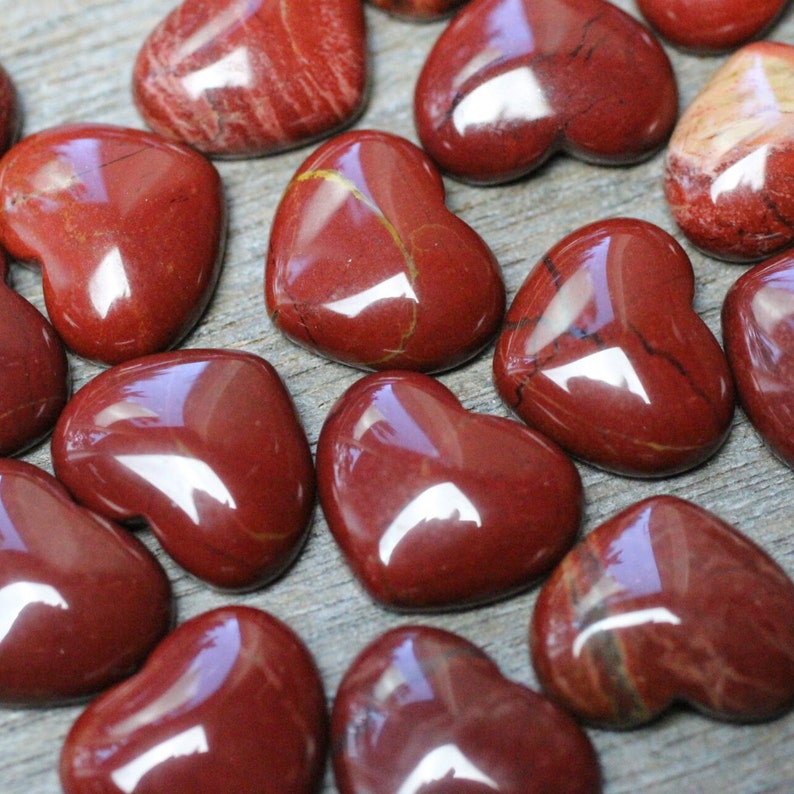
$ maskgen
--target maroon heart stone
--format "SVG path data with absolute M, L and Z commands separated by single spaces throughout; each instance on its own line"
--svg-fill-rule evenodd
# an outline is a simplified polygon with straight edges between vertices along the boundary
M 395 16 L 411 20 L 425 21 L 440 18 L 449 14 L 467 0 L 368 0 L 371 4 Z
M 683 471 L 704 461 L 718 449 L 729 431 L 735 403 L 731 376 L 724 354 L 711 332 L 693 310 L 694 280 L 691 264 L 682 247 L 661 228 L 641 220 L 621 218 L 602 221 L 580 228 L 554 246 L 533 268 L 512 303 L 495 352 L 494 366 L 496 385 L 504 400 L 525 420 L 573 454 L 605 469 L 630 476 L 660 476 Z
M 50 325 L 37 309 L 6 285 L 8 269 L 4 253 L 0 252 L 0 369 L 3 374 L 0 380 L 0 456 L 9 456 L 19 453 L 39 440 L 51 430 L 68 398 L 70 387 L 68 362 L 61 342 Z
M 531 625 L 532 661 L 545 692 L 579 718 L 611 728 L 627 728 L 650 721 L 675 702 L 686 702 L 713 716 L 727 720 L 752 721 L 773 718 L 794 705 L 794 584 L 765 552 L 719 518 L 692 503 L 669 496 L 656 496 L 632 505 L 588 534 L 564 559 L 540 591 Z
M 0 65 L 0 156 L 16 141 L 21 125 L 21 111 L 18 93 L 10 76 L 4 68 Z
M 732 369 L 741 405 L 751 422 L 774 452 L 790 466 L 794 467 L 794 426 L 791 421 L 794 411 L 794 253 L 785 252 L 752 268 L 739 278 L 727 293 L 722 312 L 723 338 L 728 359 Z
M 683 114 L 676 127 L 668 148 L 665 169 L 664 191 L 673 217 L 690 241 L 708 255 L 731 261 L 753 261 L 772 255 L 794 244 L 794 193 L 789 189 L 794 173 L 794 139 L 789 109 L 794 73 L 794 46 L 771 42 L 758 42 L 744 47 L 731 56 L 716 72 Z
M 596 794 L 601 791 L 599 761 L 587 736 L 569 716 L 536 692 L 503 677 L 497 666 L 479 648 L 452 633 L 431 627 L 409 626 L 390 630 L 370 644 L 351 665 L 340 686 L 333 707 L 331 730 L 334 769 L 340 794 L 393 794 L 397 792 L 436 792 L 440 794 L 478 794 L 491 791 L 500 794 Z
M 290 183 L 276 213 L 271 233 L 265 280 L 266 307 L 274 323 L 293 341 L 343 363 L 370 369 L 395 368 L 434 371 L 450 368 L 477 354 L 497 331 L 504 311 L 504 287 L 496 258 L 476 232 L 446 208 L 444 185 L 434 166 L 422 151 L 403 138 L 377 131 L 356 131 L 341 135 L 323 145 L 302 164 Z
M 8 705 L 53 705 L 87 697 L 133 673 L 172 625 L 171 589 L 165 573 L 144 545 L 127 532 L 74 503 L 60 483 L 50 475 L 25 462 L 0 459 L 0 703 Z
M 708 53 L 729 50 L 744 44 L 759 35 L 767 29 L 787 4 L 787 0 L 753 0 L 752 4 L 743 0 L 711 0 L 695 2 L 691 0 L 636 0 L 639 10 L 651 26 L 673 44 L 700 53 Z
M 221 180 L 215 168 L 198 153 L 141 131 L 102 125 L 66 125 L 31 135 L 14 146 L 0 161 L 0 241 L 14 258 L 36 262 L 42 266 L 44 296 L 50 320 L 65 343 L 81 356 L 113 364 L 167 348 L 179 342 L 196 323 L 210 299 L 220 270 L 225 228 L 225 210 Z
M 524 588 L 550 569 L 574 543 L 581 517 L 582 487 L 576 467 L 553 443 L 513 420 L 467 412 L 449 390 L 429 376 L 405 371 L 368 375 L 350 388 L 333 408 L 321 432 L 316 456 L 321 503 L 331 531 L 355 574 L 373 598 L 390 608 L 417 609 L 466 606 L 495 599 Z
M 584 160 L 607 164 L 631 163 L 648 157 L 665 143 L 675 123 L 678 110 L 677 86 L 671 64 L 662 47 L 637 20 L 604 0 L 473 0 L 454 19 L 440 36 L 423 67 L 416 86 L 415 113 L 418 134 L 425 149 L 442 168 L 461 180 L 485 184 L 509 181 L 529 173 L 560 149 Z
M 352 121 L 360 112 L 366 99 L 367 67 L 365 24 L 361 0 L 246 0 L 185 0 L 151 32 L 138 55 L 133 72 L 133 98 L 146 123 L 165 137 L 183 141 L 211 155 L 242 157 L 276 153 L 330 133 Z
M 140 673 L 92 702 L 74 724 L 62 749 L 60 771 L 64 794 L 152 794 L 166 791 L 170 794 L 242 794 L 311 794 L 318 790 L 325 762 L 327 727 L 326 706 L 322 683 L 311 655 L 297 635 L 273 616 L 251 607 L 231 606 L 208 611 L 182 624 L 158 646 Z
M 145 519 L 167 552 L 187 571 L 220 589 L 241 590 L 261 586 L 281 574 L 294 560 L 306 536 L 314 498 L 314 473 L 309 446 L 287 390 L 270 363 L 252 354 L 218 350 L 185 350 L 149 356 L 108 369 L 84 386 L 68 404 L 55 429 L 52 441 L 53 464 L 57 475 L 81 503 L 115 520 Z

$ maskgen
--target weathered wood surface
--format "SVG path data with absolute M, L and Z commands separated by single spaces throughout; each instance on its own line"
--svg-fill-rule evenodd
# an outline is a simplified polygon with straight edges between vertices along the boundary
M 96 121 L 142 127 L 129 93 L 131 65 L 144 36 L 174 4 L 155 0 L 1 0 L 0 5 L 0 59 L 16 81 L 25 103 L 26 133 L 67 121 Z M 374 606 L 351 580 L 318 510 L 308 544 L 293 569 L 271 588 L 234 599 L 215 593 L 180 572 L 157 552 L 174 580 L 180 620 L 233 600 L 267 609 L 290 623 L 303 637 L 318 660 L 331 698 L 347 665 L 362 646 L 388 626 L 422 621 L 454 630 L 482 646 L 513 679 L 535 686 L 525 635 L 537 590 L 483 609 L 427 617 L 395 615 Z M 262 300 L 263 264 L 271 220 L 283 188 L 309 150 L 303 149 L 273 158 L 217 164 L 228 190 L 230 229 L 225 265 L 215 300 L 187 346 L 244 349 L 267 357 L 277 368 L 291 390 L 313 447 L 329 406 L 360 374 L 307 353 L 284 340 L 267 319 Z M 649 793 L 791 794 L 794 790 L 794 713 L 772 723 L 749 727 L 721 724 L 682 708 L 649 727 L 631 732 L 589 731 L 602 758 L 607 794 Z M 675 233 L 661 194 L 662 157 L 658 156 L 636 168 L 616 169 L 586 166 L 560 156 L 531 178 L 506 187 L 482 189 L 447 181 L 450 206 L 481 233 L 499 257 L 511 299 L 534 261 L 552 244 L 579 225 L 608 216 L 627 215 L 644 218 Z M 739 411 L 727 445 L 708 464 L 686 475 L 659 481 L 627 480 L 580 465 L 587 496 L 585 532 L 621 508 L 647 494 L 670 493 L 687 497 L 718 513 L 764 546 L 790 574 L 794 575 L 792 472 L 771 456 Z M 373 95 L 358 126 L 391 130 L 415 140 L 412 119 L 412 93 L 417 74 L 443 23 L 414 26 L 368 8 Z M 56 772 L 59 749 L 79 707 L 45 710 L 0 710 L 0 791 L 4 794 L 53 794 L 60 790 Z M 696 308 L 717 334 L 723 294 L 745 268 L 709 260 L 689 248 L 697 276 Z M 471 364 L 440 377 L 470 409 L 508 415 L 492 387 L 490 350 Z M 683 108 L 724 58 L 698 58 L 669 49 L 680 83 Z M 12 276 L 19 291 L 43 309 L 38 273 L 15 267 Z M 794 43 L 794 12 L 788 11 L 769 37 Z M 72 357 L 75 390 L 98 370 Z M 25 457 L 49 470 L 49 451 L 46 443 Z M 636 15 L 633 0 L 619 0 L 618 5 Z M 325 792 L 336 791 L 329 773 Z

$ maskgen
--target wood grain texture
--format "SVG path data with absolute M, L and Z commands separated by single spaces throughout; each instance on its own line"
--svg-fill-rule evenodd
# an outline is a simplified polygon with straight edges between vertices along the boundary
M 142 128 L 129 94 L 132 61 L 146 34 L 173 5 L 155 0 L 0 0 L 0 59 L 17 84 L 25 105 L 25 133 L 68 121 L 106 122 Z M 725 291 L 746 268 L 712 261 L 693 251 L 675 230 L 661 195 L 662 155 L 638 166 L 619 169 L 583 165 L 564 157 L 555 158 L 533 177 L 502 188 L 472 188 L 447 180 L 449 205 L 480 232 L 499 258 L 511 300 L 532 264 L 557 240 L 579 226 L 608 216 L 629 215 L 648 220 L 675 234 L 692 256 L 697 278 L 696 309 L 717 334 Z M 427 617 L 391 614 L 373 605 L 352 580 L 318 510 L 305 551 L 287 575 L 267 589 L 232 600 L 269 610 L 299 631 L 319 662 L 330 700 L 347 665 L 362 646 L 388 627 L 422 621 L 455 631 L 484 648 L 511 678 L 536 687 L 525 636 L 537 590 L 486 608 Z M 302 351 L 282 338 L 265 315 L 262 290 L 264 259 L 271 219 L 288 179 L 309 152 L 303 149 L 266 159 L 218 163 L 229 197 L 230 231 L 225 263 L 215 300 L 185 346 L 233 348 L 263 355 L 278 369 L 292 393 L 314 450 L 325 415 L 335 399 L 361 374 Z M 726 726 L 682 708 L 649 727 L 629 732 L 589 731 L 602 759 L 607 794 L 699 794 L 791 794 L 794 790 L 794 714 L 760 726 Z M 584 531 L 588 531 L 626 505 L 651 494 L 668 493 L 686 497 L 721 516 L 766 548 L 790 575 L 794 576 L 792 471 L 772 457 L 738 410 L 731 435 L 718 455 L 701 468 L 676 478 L 656 481 L 628 480 L 579 465 L 587 500 Z M 386 129 L 416 140 L 412 120 L 412 90 L 424 58 L 445 23 L 411 25 L 367 7 L 373 94 L 358 127 Z M 46 710 L 0 710 L 0 790 L 5 794 L 56 794 L 59 790 L 56 767 L 60 746 L 80 707 Z M 509 414 L 492 388 L 490 348 L 471 364 L 439 377 L 470 409 L 501 415 Z M 173 580 L 181 620 L 231 600 L 184 575 L 156 551 Z M 683 108 L 725 58 L 691 56 L 668 48 L 679 80 Z M 19 291 L 43 310 L 39 274 L 14 265 L 12 279 Z M 769 35 L 776 40 L 794 42 L 794 12 L 788 11 Z M 72 356 L 73 383 L 76 390 L 98 370 Z M 51 471 L 47 443 L 24 457 Z M 619 0 L 616 4 L 636 16 L 633 0 Z M 329 772 L 324 792 L 336 791 Z M 154 548 L 146 532 L 140 536 Z

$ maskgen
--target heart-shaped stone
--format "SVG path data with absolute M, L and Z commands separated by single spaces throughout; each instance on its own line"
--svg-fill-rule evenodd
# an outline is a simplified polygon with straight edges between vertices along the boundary
M 306 536 L 314 500 L 314 472 L 308 443 L 286 388 L 271 365 L 253 354 L 219 350 L 183 350 L 149 356 L 105 370 L 80 390 L 66 406 L 52 436 L 52 457 L 56 474 L 79 501 L 114 520 L 144 519 L 173 560 L 197 577 L 222 590 L 244 590 L 262 586 L 284 572 L 297 555 Z
M 119 527 L 75 504 L 57 479 L 30 464 L 3 458 L 0 462 L 0 703 L 26 706 L 58 704 L 87 697 L 129 675 L 141 665 L 154 646 L 171 627 L 172 613 L 171 589 L 165 572 L 142 543 Z
M 690 261 L 681 246 L 661 228 L 642 220 L 619 218 L 588 224 L 557 243 L 532 269 L 507 312 L 506 324 L 497 344 L 494 362 L 495 381 L 501 396 L 521 418 L 559 443 L 568 452 L 602 468 L 630 476 L 660 476 L 680 472 L 701 463 L 717 450 L 729 432 L 734 406 L 732 378 L 724 355 L 715 337 L 693 309 L 694 279 Z
M 705 2 L 693 2 L 689 0 L 637 0 L 638 9 L 653 28 L 673 44 L 700 53 L 709 53 L 729 50 L 740 46 L 763 33 L 772 23 L 787 4 L 788 0 L 755 0 L 751 3 L 741 0 L 709 0 Z
M 231 606 L 208 611 L 182 624 L 160 644 L 139 673 L 93 701 L 73 725 L 61 753 L 60 773 L 64 794 L 146 794 L 151 792 L 233 794 L 312 794 L 320 789 L 327 743 L 327 714 L 322 682 L 311 655 L 298 635 L 270 614 L 249 607 Z
M 535 692 L 504 677 L 494 662 L 472 643 L 449 632 L 425 626 L 407 626 L 391 630 L 372 642 L 354 661 L 341 683 L 334 702 L 331 726 L 334 771 L 340 794 L 389 794 L 396 792 L 431 792 L 465 794 L 488 792 L 499 794 L 598 794 L 601 790 L 599 762 L 588 737 L 566 713 Z
M 677 87 L 671 64 L 661 45 L 638 21 L 605 0 L 474 0 L 457 15 L 436 42 L 419 76 L 415 98 L 415 119 L 420 140 L 433 159 L 454 177 L 477 184 L 502 183 L 528 174 L 560 149 L 581 159 L 604 164 L 626 164 L 647 158 L 667 141 L 678 113 Z
M 16 141 L 21 125 L 21 112 L 19 98 L 15 85 L 7 71 L 0 65 L 0 156 Z
M 733 372 L 740 402 L 748 418 L 775 454 L 794 468 L 794 426 L 790 418 L 794 415 L 794 253 L 785 252 L 752 268 L 736 281 L 726 295 L 722 315 L 723 338 L 727 356 Z
M 366 98 L 367 78 L 366 30 L 361 0 L 203 0 L 185 0 L 150 33 L 136 59 L 133 75 L 133 97 L 140 113 L 152 129 L 166 137 L 185 142 L 210 155 L 241 157 L 271 154 L 314 140 L 352 122 L 362 109 Z
M 455 9 L 464 4 L 465 0 L 368 0 L 371 4 L 395 16 L 411 20 L 426 21 L 440 18 L 452 13 Z
M 403 138 L 377 131 L 357 131 L 344 134 L 324 144 L 304 162 L 292 179 L 277 210 L 271 232 L 265 279 L 266 307 L 274 323 L 293 341 L 343 363 L 369 369 L 395 368 L 434 371 L 450 368 L 477 354 L 496 332 L 504 311 L 504 288 L 497 260 L 479 235 L 446 207 L 443 180 L 422 150 Z
M 685 702 L 715 717 L 733 721 L 753 721 L 774 718 L 794 705 L 794 585 L 782 569 L 759 547 L 716 516 L 685 500 L 659 495 L 634 504 L 592 531 L 570 552 L 541 589 L 532 619 L 530 636 L 533 662 L 541 684 L 551 697 L 581 719 L 613 728 L 628 728 L 652 720 L 675 702 Z
M 675 221 L 692 243 L 708 255 L 731 261 L 753 261 L 770 256 L 794 244 L 794 194 L 789 188 L 794 175 L 794 123 L 789 110 L 794 82 L 794 46 L 767 41 L 747 45 L 735 53 L 720 67 L 682 115 L 671 138 L 666 157 L 664 187 L 666 198 Z
M 106 363 L 116 363 L 173 346 L 195 325 L 209 301 L 219 273 L 225 230 L 225 208 L 221 181 L 214 166 L 198 153 L 145 132 L 104 125 L 66 125 L 37 133 L 20 141 L 0 161 L 0 241 L 13 257 L 42 265 L 45 304 L 51 321 L 64 342 L 79 355 Z
M 582 487 L 576 467 L 554 444 L 514 420 L 468 412 L 448 389 L 429 376 L 418 373 L 393 371 L 368 375 L 352 386 L 335 405 L 322 429 L 316 454 L 321 504 L 331 530 L 354 573 L 373 598 L 386 606 L 403 609 L 423 609 L 468 606 L 502 597 L 527 587 L 555 564 L 574 543 L 581 519 Z
M 48 322 L 35 307 L 6 285 L 8 270 L 5 255 L 0 251 L 0 370 L 3 374 L 0 380 L 0 456 L 10 456 L 23 451 L 47 434 L 55 423 L 69 395 L 70 387 L 68 362 L 61 342 Z

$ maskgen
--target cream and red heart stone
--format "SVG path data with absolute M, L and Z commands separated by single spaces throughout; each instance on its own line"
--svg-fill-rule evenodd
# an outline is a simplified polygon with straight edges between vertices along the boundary
M 637 7 L 649 24 L 666 39 L 677 46 L 699 53 L 710 53 L 731 50 L 748 42 L 768 29 L 787 4 L 787 0 L 755 0 L 751 3 L 741 0 L 709 0 L 705 2 L 693 2 L 689 0 L 637 0 Z
M 5 255 L 0 251 L 0 367 L 2 374 L 0 381 L 0 456 L 6 457 L 20 453 L 42 438 L 51 430 L 67 401 L 70 390 L 69 367 L 62 343 L 50 325 L 37 309 L 7 285 L 8 268 Z
M 18 137 L 21 127 L 22 115 L 18 93 L 15 84 L 6 70 L 0 65 L 0 155 L 7 151 Z
M 455 17 L 436 42 L 421 71 L 415 91 L 415 120 L 421 144 L 443 169 L 460 180 L 483 184 L 507 182 L 530 173 L 556 152 L 563 151 L 584 160 L 605 164 L 626 164 L 647 158 L 666 142 L 678 113 L 677 85 L 670 61 L 660 44 L 638 21 L 605 0 L 472 0 Z
M 574 464 L 552 443 L 514 420 L 468 412 L 447 388 L 429 376 L 418 373 L 393 371 L 368 375 L 352 386 L 335 405 L 322 429 L 316 454 L 320 499 L 329 527 L 353 572 L 371 596 L 385 606 L 402 609 L 433 609 L 474 605 L 522 590 L 549 570 L 574 543 L 579 527 L 582 505 L 582 485 Z
M 221 181 L 216 169 L 198 153 L 145 132 L 106 125 L 64 125 L 33 134 L 12 147 L 0 161 L 0 243 L 17 259 L 35 262 L 42 268 L 44 297 L 50 321 L 67 346 L 83 357 L 112 364 L 176 345 L 195 325 L 209 302 L 220 271 L 225 229 L 225 206 Z
M 641 219 L 615 218 L 586 225 L 557 243 L 531 270 L 508 311 L 505 326 L 498 341 L 494 361 L 495 384 L 504 400 L 523 420 L 556 441 L 570 453 L 600 467 L 629 476 L 661 476 L 681 472 L 703 462 L 717 450 L 729 432 L 734 406 L 734 391 L 727 361 L 715 337 L 693 309 L 694 277 L 690 262 L 682 247 L 664 230 Z
M 580 719 L 611 728 L 630 728 L 650 721 L 674 704 L 683 701 L 714 717 L 732 721 L 757 721 L 776 717 L 794 705 L 794 582 L 760 547 L 714 515 L 692 503 L 670 496 L 658 496 L 636 503 L 596 528 L 566 556 L 540 591 L 531 623 L 530 638 L 533 664 L 545 693 Z
M 314 662 L 304 643 L 290 628 L 268 613 L 246 606 L 226 606 L 196 616 L 178 627 L 157 647 L 138 674 L 93 701 L 72 726 L 61 752 L 60 777 L 65 794 L 87 794 L 95 792 L 169 792 L 173 794 L 264 792 L 283 794 L 313 794 L 320 789 L 327 746 L 327 712 L 322 683 Z
M 62 485 L 54 477 L 26 462 L 0 459 L 0 704 L 20 706 L 54 705 L 85 698 L 134 673 L 171 626 L 173 616 L 171 590 L 166 574 L 145 546 L 130 534 L 105 519 L 74 503 Z
M 364 106 L 367 90 L 367 55 L 365 22 L 361 0 L 248 0 L 185 0 L 150 33 L 136 59 L 133 74 L 133 99 L 148 126 L 163 136 L 186 143 L 212 156 L 243 157 L 271 154 L 314 140 L 352 122 Z
M 265 293 L 267 310 L 276 326 L 295 342 L 340 362 L 368 369 L 395 368 L 434 371 L 450 368 L 476 355 L 497 331 L 504 310 L 505 298 L 500 268 L 493 254 L 476 232 L 446 207 L 443 181 L 426 155 L 408 140 L 380 131 L 354 131 L 337 137 L 320 147 L 300 167 L 287 188 L 274 217 L 266 266 Z
M 434 792 L 518 794 L 598 794 L 601 790 L 601 777 L 597 755 L 587 736 L 570 716 L 539 694 L 504 677 L 495 663 L 476 646 L 449 631 L 423 626 L 408 626 L 390 630 L 369 644 L 354 661 L 341 682 L 334 704 L 331 725 L 334 770 L 339 794 L 393 794 L 397 792 Z
M 119 522 L 144 519 L 169 555 L 187 571 L 221 590 L 247 590 L 266 584 L 285 571 L 295 559 L 307 534 L 314 501 L 314 473 L 309 446 L 288 392 L 271 364 L 253 354 L 221 350 L 183 350 L 144 357 L 106 370 L 77 392 L 62 414 L 53 433 L 52 454 L 55 473 L 80 502 Z
M 729 290 L 724 301 L 722 315 L 723 340 L 734 378 L 740 403 L 750 421 L 774 453 L 790 466 L 794 468 L 794 425 L 791 420 L 794 415 L 794 252 L 784 252 L 750 269 L 739 278 Z
M 446 16 L 465 3 L 467 0 L 367 0 L 373 5 L 395 16 L 410 20 L 425 21 L 437 19 Z
M 720 259 L 743 262 L 759 260 L 772 255 L 794 244 L 794 193 L 789 189 L 794 173 L 794 118 L 789 111 L 794 94 L 794 46 L 766 41 L 747 45 L 733 54 L 715 73 L 682 115 L 670 140 L 665 163 L 664 192 L 673 217 L 688 239 L 706 254 Z

